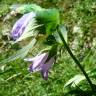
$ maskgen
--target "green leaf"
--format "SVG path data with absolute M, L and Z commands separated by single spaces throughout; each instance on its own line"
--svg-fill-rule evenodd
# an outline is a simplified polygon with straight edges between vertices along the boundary
M 68 80 L 64 86 L 65 87 L 69 86 L 70 84 L 72 87 L 76 87 L 76 85 L 77 85 L 83 80 L 85 80 L 85 76 L 79 74 L 77 75 L 76 75 L 72 78 L 69 80 Z
M 17 52 L 17 53 L 13 55 L 8 58 L 1 61 L 0 64 L 2 64 L 12 61 L 13 61 L 19 58 L 24 58 L 32 47 L 35 45 L 36 41 L 35 37 L 29 44 L 25 46 L 21 49 L 18 51 Z M 3 65 L 1 65 L 1 66 L 2 66 Z
M 23 74 L 21 73 L 16 73 L 18 74 L 14 74 L 10 77 L 5 80 L 6 81 L 8 81 L 14 79 L 19 76 Z
M 96 68 L 89 71 L 89 76 L 92 78 L 96 78 Z
M 64 25 L 60 25 L 59 27 L 61 34 L 62 32 L 63 37 L 67 43 L 67 35 L 68 31 L 67 31 L 65 26 Z M 63 44 L 63 43 L 59 35 L 57 29 L 55 33 L 54 31 L 54 34 L 55 38 L 58 43 Z
M 44 52 L 48 52 L 51 48 L 51 46 L 47 46 L 47 48 L 40 50 L 40 53 L 39 51 L 38 55 L 43 53 Z

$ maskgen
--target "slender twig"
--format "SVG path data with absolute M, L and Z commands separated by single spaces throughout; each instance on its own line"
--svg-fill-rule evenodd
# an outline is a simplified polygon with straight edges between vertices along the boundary
M 94 91 L 94 87 L 92 83 L 92 82 L 88 76 L 88 75 L 78 60 L 75 56 L 75 54 L 74 56 L 71 50 L 67 44 L 59 28 L 58 29 L 58 33 L 64 45 L 64 46 L 74 61 L 78 66 L 83 73 L 86 79 L 90 85 L 90 86 L 92 90 L 93 91 Z

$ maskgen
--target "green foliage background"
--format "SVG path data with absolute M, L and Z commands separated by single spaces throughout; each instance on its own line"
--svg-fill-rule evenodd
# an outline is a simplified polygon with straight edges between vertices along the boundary
M 40 6 L 48 8 L 51 7 L 55 7 L 59 9 L 60 11 L 61 19 L 61 23 L 64 23 L 67 28 L 68 32 L 68 43 L 73 52 L 77 57 L 82 64 L 85 70 L 88 71 L 95 69 L 96 69 L 96 0 L 0 0 L 0 60 L 7 58 L 12 55 L 16 51 L 21 48 L 21 45 L 23 45 L 27 42 L 24 42 L 21 44 L 10 45 L 10 42 L 8 41 L 8 37 L 6 34 L 10 32 L 12 26 L 16 20 L 16 18 L 14 18 L 14 20 L 3 23 L 2 21 L 5 15 L 10 11 L 9 9 L 10 5 L 15 4 L 35 3 L 40 5 Z M 71 58 L 68 53 L 64 50 L 60 51 L 64 53 L 60 56 L 59 56 L 58 60 L 51 70 L 49 74 L 49 78 L 48 81 L 44 81 L 41 77 L 39 73 L 36 73 L 30 74 L 27 69 L 29 65 L 29 63 L 27 63 L 20 59 L 16 60 L 13 62 L 8 63 L 3 66 L 0 66 L 0 96 L 65 96 L 65 93 L 70 89 L 64 88 L 64 84 L 71 78 L 75 75 L 79 73 L 81 73 L 77 66 L 76 66 Z M 45 47 L 47 46 L 41 43 L 43 42 L 39 42 L 33 50 L 34 51 L 30 52 L 28 56 L 35 56 L 39 51 Z M 86 81 L 80 83 L 79 87 L 85 90 L 91 89 L 90 88 Z M 96 83 L 96 78 L 94 74 L 93 78 L 91 78 L 94 83 L 95 85 Z M 75 96 L 75 94 L 73 95 L 69 95 L 69 94 L 66 96 Z M 76 32 L 76 28 L 78 29 Z

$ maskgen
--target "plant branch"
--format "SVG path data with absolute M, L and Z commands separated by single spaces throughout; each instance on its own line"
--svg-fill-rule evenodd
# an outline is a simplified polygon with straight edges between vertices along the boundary
M 58 33 L 64 45 L 64 46 L 74 61 L 78 66 L 84 75 L 86 79 L 90 85 L 90 86 L 92 90 L 93 91 L 94 91 L 94 87 L 92 83 L 92 82 L 88 76 L 88 75 L 78 60 L 75 56 L 75 54 L 74 56 L 71 50 L 67 44 L 59 28 L 58 29 Z

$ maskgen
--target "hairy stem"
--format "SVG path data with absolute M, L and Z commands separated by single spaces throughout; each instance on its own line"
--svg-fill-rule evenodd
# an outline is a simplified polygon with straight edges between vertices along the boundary
M 64 38 L 63 37 L 63 36 L 60 30 L 58 28 L 58 33 L 64 45 L 64 46 L 74 61 L 78 66 L 83 73 L 86 79 L 90 85 L 90 86 L 92 90 L 93 91 L 94 91 L 94 87 L 92 83 L 92 82 L 88 76 L 88 75 L 78 60 L 72 52 L 68 45 L 67 44 Z

